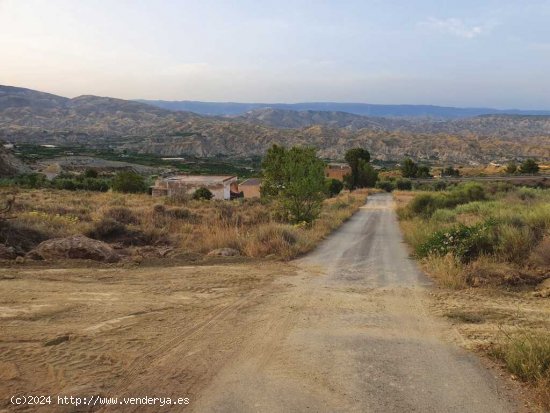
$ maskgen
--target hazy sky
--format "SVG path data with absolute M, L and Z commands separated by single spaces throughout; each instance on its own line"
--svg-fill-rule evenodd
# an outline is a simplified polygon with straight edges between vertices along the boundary
M 0 0 L 0 83 L 37 89 L 71 97 L 83 94 L 93 94 L 118 97 L 181 100 L 288 102 L 307 101 L 346 101 L 376 103 L 418 103 L 444 105 L 550 109 L 550 0 L 353 0 L 330 1 L 240 0 L 231 1 L 197 0 Z

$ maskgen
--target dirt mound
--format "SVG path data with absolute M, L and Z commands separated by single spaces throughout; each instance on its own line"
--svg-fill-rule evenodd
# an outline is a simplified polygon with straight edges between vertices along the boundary
M 90 239 L 83 235 L 70 236 L 72 237 L 51 239 L 41 243 L 27 255 L 33 259 L 43 259 L 47 260 L 64 259 L 68 258 L 73 259 L 88 259 L 107 262 L 117 262 L 120 258 L 109 245 L 101 241 Z

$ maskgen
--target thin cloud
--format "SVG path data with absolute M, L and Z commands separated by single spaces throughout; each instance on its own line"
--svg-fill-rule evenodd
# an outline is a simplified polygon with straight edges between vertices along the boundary
M 453 35 L 461 38 L 472 39 L 486 33 L 490 30 L 492 25 L 487 24 L 483 25 L 468 25 L 463 20 L 456 18 L 448 18 L 444 19 L 430 18 L 428 20 L 421 23 L 420 26 L 426 28 Z

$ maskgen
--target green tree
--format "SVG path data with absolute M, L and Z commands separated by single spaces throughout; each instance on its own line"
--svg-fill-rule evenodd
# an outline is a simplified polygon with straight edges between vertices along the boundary
M 442 176 L 457 177 L 461 176 L 460 175 L 460 171 L 458 169 L 454 169 L 452 166 L 448 166 L 442 170 Z
M 404 178 L 416 178 L 417 176 L 419 167 L 418 166 L 411 158 L 405 158 L 401 163 L 400 169 L 401 173 Z
M 378 179 L 378 172 L 374 168 L 368 161 L 364 160 L 360 160 L 358 163 L 358 167 L 356 187 L 361 188 L 374 187 Z
M 505 168 L 505 172 L 508 174 L 513 174 L 517 172 L 518 168 L 516 163 L 512 161 L 513 162 L 508 163 Z
M 117 192 L 130 193 L 138 193 L 147 191 L 147 187 L 144 177 L 132 171 L 121 171 L 113 178 L 111 186 L 113 190 Z
M 398 179 L 396 182 L 396 188 L 399 190 L 412 190 L 412 183 L 410 180 L 406 179 Z
M 98 173 L 97 170 L 89 168 L 85 170 L 84 177 L 89 178 L 96 178 L 98 177 Z
M 315 149 L 306 147 L 294 147 L 290 149 L 274 145 L 267 153 L 262 163 L 263 175 L 262 196 L 274 198 L 278 202 L 284 219 L 294 223 L 305 222 L 310 223 L 319 216 L 325 193 L 324 162 L 317 158 Z
M 528 159 L 523 162 L 522 163 L 519 168 L 520 172 L 526 174 L 535 174 L 539 172 L 539 165 L 532 159 Z
M 361 173 L 360 169 L 365 163 L 369 163 L 370 159 L 370 154 L 367 149 L 359 148 L 354 148 L 347 151 L 345 155 L 345 159 L 351 169 L 351 175 L 347 178 L 346 182 L 346 186 L 351 190 L 356 188 L 361 187 L 359 182 L 360 178 L 359 177 Z
M 431 178 L 430 169 L 428 166 L 424 165 L 419 165 L 418 168 L 416 177 L 419 178 Z
M 265 178 L 268 179 L 267 186 L 265 180 L 260 188 L 262 196 L 276 196 L 284 186 L 287 178 L 281 166 L 281 165 L 285 164 L 288 150 L 285 147 L 274 144 L 267 152 L 262 161 L 262 172 Z
M 210 200 L 214 197 L 212 193 L 208 188 L 204 187 L 199 187 L 193 194 L 192 198 L 196 200 Z
M 395 188 L 395 183 L 389 180 L 381 180 L 376 183 L 376 188 L 378 188 L 386 191 L 387 192 L 392 192 Z
M 332 178 L 334 179 L 327 179 L 326 182 L 326 191 L 329 197 L 333 197 L 339 194 L 342 190 L 344 186 L 344 185 L 340 180 L 336 179 Z

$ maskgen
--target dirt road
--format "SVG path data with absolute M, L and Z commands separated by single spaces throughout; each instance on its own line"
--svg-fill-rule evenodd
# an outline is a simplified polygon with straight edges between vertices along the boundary
M 510 399 L 510 390 L 474 357 L 453 344 L 458 338 L 449 324 L 428 314 L 429 283 L 410 260 L 402 243 L 390 195 L 375 195 L 356 215 L 307 257 L 289 264 L 271 261 L 216 262 L 212 265 L 169 267 L 78 267 L 54 268 L 23 266 L 0 268 L 0 411 L 75 412 L 75 406 L 15 406 L 8 403 L 11 395 L 48 395 L 122 397 L 188 397 L 191 403 L 184 408 L 134 405 L 94 406 L 93 411 L 140 412 L 179 411 L 210 412 L 509 412 L 521 410 Z
M 508 391 L 474 356 L 449 343 L 449 337 L 442 337 L 449 329 L 428 315 L 424 302 L 425 289 L 430 284 L 409 258 L 401 238 L 390 194 L 370 196 L 366 206 L 310 255 L 298 261 L 299 276 L 285 279 L 281 283 L 292 282 L 292 287 L 277 295 L 256 310 L 263 314 L 263 322 L 246 332 L 249 336 L 242 348 L 216 375 L 193 405 L 193 412 L 296 412 L 313 411 L 326 412 L 345 411 L 378 412 L 518 412 L 518 406 L 506 396 Z

